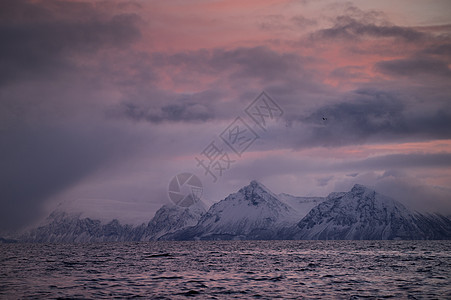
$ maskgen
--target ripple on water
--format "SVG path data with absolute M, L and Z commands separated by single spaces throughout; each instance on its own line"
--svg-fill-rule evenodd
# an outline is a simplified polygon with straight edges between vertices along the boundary
M 449 270 L 451 270 L 451 243 L 447 241 L 398 241 L 394 242 L 386 241 L 207 241 L 203 242 L 165 242 L 92 244 L 76 245 L 0 244 L 0 298 L 93 298 L 100 299 L 123 298 L 181 299 L 189 297 L 226 299 L 233 298 L 261 298 L 266 299 L 278 297 L 285 299 L 308 298 L 345 298 L 350 299 L 373 298 L 451 298 Z

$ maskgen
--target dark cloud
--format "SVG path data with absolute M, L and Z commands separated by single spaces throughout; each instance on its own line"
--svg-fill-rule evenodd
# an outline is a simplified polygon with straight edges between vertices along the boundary
M 411 153 L 413 154 L 393 154 L 367 158 L 363 160 L 358 160 L 351 162 L 347 162 L 343 167 L 355 170 L 382 170 L 397 169 L 420 168 L 451 168 L 451 154 L 447 153 L 429 154 Z
M 207 121 L 215 116 L 210 112 L 208 107 L 200 104 L 189 102 L 185 102 L 183 103 L 171 104 L 165 105 L 155 110 L 148 109 L 146 110 L 131 103 L 127 104 L 123 104 L 123 113 L 129 118 L 138 121 L 144 120 L 153 123 L 160 123 L 165 121 L 170 122 L 192 122 Z
M 331 175 L 331 176 L 324 177 L 320 178 L 317 178 L 316 181 L 318 185 L 319 186 L 323 187 L 327 185 L 328 185 L 328 183 L 335 177 Z
M 451 71 L 448 66 L 448 63 L 444 61 L 432 58 L 424 57 L 414 57 L 410 58 L 391 60 L 387 60 L 376 63 L 375 68 L 379 71 L 388 74 L 392 75 L 407 76 L 430 75 L 442 76 L 449 77 L 451 76 Z
M 208 78 L 209 83 L 203 91 L 187 94 L 156 91 L 146 86 L 136 86 L 124 92 L 123 104 L 110 112 L 117 117 L 123 116 L 135 120 L 146 120 L 153 123 L 187 121 L 185 122 L 231 119 L 245 107 L 243 100 L 249 103 L 263 90 L 276 93 L 282 96 L 299 97 L 300 93 L 315 89 L 320 90 L 319 84 L 305 66 L 309 60 L 293 53 L 280 53 L 264 46 L 247 48 L 243 47 L 227 50 L 217 48 L 209 50 L 187 51 L 172 54 L 160 53 L 155 53 L 151 55 L 150 61 L 143 60 L 144 69 L 152 69 L 154 74 L 158 77 L 170 78 L 174 85 L 194 84 L 199 86 L 203 85 L 203 78 Z
M 0 230 L 16 229 L 39 218 L 49 198 L 105 165 L 110 164 L 121 155 L 133 152 L 129 144 L 130 134 L 104 121 L 99 111 L 99 94 L 104 92 L 106 77 L 115 81 L 114 74 L 106 74 L 98 66 L 108 61 L 109 53 L 126 49 L 140 38 L 139 18 L 133 13 L 116 13 L 114 8 L 107 5 L 75 1 L 5 1 L 0 4 L 0 63 L 2 92 L 0 96 L 0 164 L 2 168 L 0 175 Z M 93 70 L 91 61 L 99 65 Z
M 213 55 L 210 63 L 219 67 L 230 68 L 238 67 L 238 70 L 231 75 L 232 77 L 245 78 L 254 78 L 261 79 L 267 82 L 268 81 L 283 79 L 297 71 L 299 77 L 302 75 L 302 66 L 303 58 L 297 55 L 289 53 L 279 53 L 261 45 L 260 47 L 244 48 L 238 48 L 230 51 L 216 50 Z
M 451 43 L 444 43 L 440 44 L 427 47 L 423 50 L 423 53 L 428 54 L 444 56 L 444 57 L 451 58 Z
M 309 18 L 307 18 L 301 15 L 299 15 L 291 18 L 291 22 L 297 26 L 301 28 L 304 28 L 312 26 L 317 25 L 317 21 Z
M 277 31 L 286 30 L 294 30 L 293 25 L 297 28 L 295 30 L 304 29 L 317 25 L 317 21 L 313 19 L 307 18 L 305 16 L 299 15 L 289 18 L 291 19 L 286 19 L 284 15 L 268 15 L 263 17 L 263 21 L 259 25 L 260 29 L 267 31 L 272 31 L 279 30 Z
M 229 118 L 231 114 L 230 110 L 235 107 L 229 103 L 223 103 L 225 99 L 231 101 L 236 101 L 227 97 L 227 93 L 220 88 L 216 89 L 209 89 L 193 93 L 181 93 L 159 90 L 152 87 L 149 88 L 140 86 L 133 89 L 128 90 L 123 93 L 123 99 L 120 103 L 109 108 L 106 113 L 107 117 L 117 119 L 127 119 L 135 121 L 143 121 L 155 124 L 182 122 L 196 123 Z
M 369 141 L 394 141 L 399 140 L 447 139 L 451 138 L 451 112 L 447 106 L 442 104 L 421 114 L 416 113 L 417 109 L 414 103 L 408 106 L 399 98 L 390 93 L 376 90 L 358 90 L 352 95 L 350 100 L 320 107 L 306 117 L 297 117 L 291 112 L 286 113 L 290 125 L 294 120 L 306 126 L 301 130 L 309 132 L 299 140 L 299 146 L 305 147 L 310 145 L 329 146 L 346 145 L 355 143 L 359 144 Z
M 383 92 L 365 91 L 361 91 L 359 97 L 354 101 L 338 103 L 321 107 L 311 114 L 300 121 L 303 123 L 310 126 L 312 142 L 318 142 L 324 145 L 335 145 L 339 144 L 344 145 L 350 143 L 361 142 L 374 135 L 386 135 L 405 128 L 405 123 L 403 115 L 403 104 L 395 99 L 390 95 Z
M 120 130 L 112 128 L 103 128 L 96 124 L 73 126 L 66 124 L 51 124 L 44 125 L 42 121 L 39 127 L 31 128 L 24 126 L 17 126 L 7 132 L 3 132 L 0 142 L 0 163 L 2 167 L 0 174 L 0 190 L 2 191 L 0 199 L 0 229 L 4 230 L 15 229 L 39 218 L 43 212 L 43 203 L 51 196 L 59 192 L 106 163 L 110 163 L 130 151 L 129 147 L 123 143 L 123 137 Z
M 349 16 L 341 16 L 336 19 L 336 23 L 333 27 L 319 30 L 312 34 L 312 38 L 327 39 L 337 39 L 358 40 L 365 37 L 374 38 L 392 38 L 401 39 L 410 42 L 416 42 L 424 39 L 428 36 L 426 34 L 412 28 L 385 24 L 375 24 L 370 22 L 366 22 L 362 20 L 357 20 Z
M 138 16 L 134 14 L 116 14 L 106 17 L 91 4 L 86 3 L 50 1 L 37 2 L 25 1 L 2 1 L 2 17 L 0 23 L 0 39 L 2 43 L 0 50 L 0 67 L 2 71 L 0 79 L 0 84 L 10 81 L 25 78 L 38 78 L 64 70 L 77 67 L 81 55 L 93 55 L 101 49 L 116 48 L 121 48 L 129 45 L 140 37 L 140 31 L 137 26 Z M 60 17 L 70 15 L 71 11 L 75 13 L 75 17 L 65 19 Z
M 232 81 L 246 79 L 250 80 L 255 79 L 265 82 L 284 79 L 295 74 L 300 78 L 303 74 L 303 63 L 309 60 L 293 53 L 280 53 L 265 46 L 259 46 L 257 47 L 242 47 L 226 50 L 218 48 L 210 50 L 201 49 L 203 50 L 182 52 L 169 55 L 161 53 L 154 54 L 154 66 L 161 67 L 177 66 L 182 68 L 185 77 L 202 74 L 205 75 L 213 75 L 218 79 L 225 76 Z

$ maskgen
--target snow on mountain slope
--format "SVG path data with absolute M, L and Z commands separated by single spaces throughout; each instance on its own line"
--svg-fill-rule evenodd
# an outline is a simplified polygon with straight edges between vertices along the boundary
M 81 213 L 71 214 L 60 211 L 54 211 L 41 226 L 23 235 L 19 240 L 27 242 L 63 242 L 67 243 L 78 242 L 143 241 L 155 240 L 163 235 L 188 227 L 196 225 L 200 218 L 206 211 L 203 204 L 200 202 L 188 208 L 166 205 L 159 209 L 151 220 L 147 225 L 143 224 L 136 226 L 121 223 L 115 219 L 107 223 L 99 220 L 83 217 Z
M 432 225 L 441 227 L 433 220 L 420 214 L 413 214 L 400 203 L 361 185 L 355 185 L 348 193 L 335 193 L 328 196 L 326 201 L 313 208 L 298 224 L 297 232 L 292 235 L 293 239 L 317 239 L 348 240 L 353 239 L 357 240 L 366 239 L 425 239 L 433 237 L 426 231 L 436 232 L 436 228 L 431 228 Z M 419 216 L 424 217 L 423 226 L 418 225 Z M 424 226 L 428 221 L 432 223 L 427 226 Z
M 200 220 L 196 226 L 167 237 L 169 239 L 277 239 L 280 231 L 295 224 L 299 219 L 296 211 L 288 205 L 282 202 L 269 190 L 263 184 L 253 181 L 247 186 L 242 188 L 236 193 L 230 195 L 223 200 L 213 205 L 208 211 Z
M 134 227 L 130 225 L 122 225 L 115 219 L 105 224 L 99 220 L 95 220 L 88 218 L 80 218 L 80 214 L 70 214 L 59 211 L 55 211 L 47 219 L 45 224 L 27 233 L 20 238 L 20 241 L 30 242 L 47 243 L 62 242 L 66 243 L 81 242 L 95 242 L 130 241 L 139 240 L 139 236 L 136 236 L 137 228 L 144 228 L 144 224 L 139 227 Z
M 156 240 L 167 234 L 189 227 L 195 226 L 203 215 L 206 213 L 205 205 L 200 201 L 187 208 L 173 205 L 165 205 L 158 210 L 155 215 L 149 223 L 145 232 L 141 240 Z
M 422 214 L 418 213 L 415 214 L 416 222 L 417 226 L 422 230 L 424 238 L 432 240 L 451 239 L 451 219 L 447 217 L 437 214 Z
M 135 225 L 123 225 L 116 219 L 104 221 L 88 218 L 79 213 L 69 213 L 55 210 L 40 227 L 36 228 L 21 236 L 13 238 L 21 242 L 96 242 L 119 241 L 180 240 L 200 239 L 205 240 L 250 239 L 376 239 L 451 239 L 451 219 L 437 214 L 423 214 L 411 212 L 398 202 L 361 185 L 356 185 L 347 193 L 331 193 L 327 198 L 313 197 L 296 197 L 285 194 L 277 196 L 260 183 L 254 181 L 214 205 L 207 212 L 202 202 L 188 208 L 168 205 L 161 207 L 147 224 Z

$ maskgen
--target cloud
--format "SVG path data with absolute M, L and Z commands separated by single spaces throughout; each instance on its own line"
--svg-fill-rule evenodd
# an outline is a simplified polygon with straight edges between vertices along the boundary
M 265 46 L 257 47 L 239 47 L 226 50 L 221 48 L 203 49 L 196 51 L 185 51 L 174 53 L 151 53 L 149 60 L 144 60 L 142 66 L 138 69 L 151 69 L 155 76 L 151 80 L 151 86 L 143 84 L 137 84 L 131 88 L 124 89 L 122 102 L 119 106 L 112 109 L 111 114 L 117 117 L 123 116 L 130 119 L 148 121 L 152 123 L 171 122 L 190 122 L 232 119 L 238 113 L 245 108 L 243 101 L 250 103 L 262 90 L 274 91 L 278 94 L 284 93 L 293 98 L 320 86 L 306 68 L 308 59 L 293 53 L 280 53 Z M 196 86 L 195 92 L 176 92 L 161 89 L 160 85 L 166 85 L 190 88 Z
M 170 55 L 158 54 L 155 58 L 159 61 L 164 61 L 167 66 L 177 66 L 189 71 L 208 75 L 217 74 L 226 75 L 230 80 L 259 79 L 265 82 L 286 78 L 290 74 L 301 71 L 302 62 L 304 61 L 302 57 L 293 53 L 280 53 L 265 46 L 258 46 L 256 47 L 239 47 L 228 50 L 217 48 L 210 50 L 203 49 L 196 51 L 182 52 Z
M 444 56 L 444 57 L 451 58 L 451 43 L 447 42 L 443 42 L 436 45 L 432 45 L 428 47 L 426 47 L 423 51 L 423 53 L 428 54 Z
M 121 131 L 114 130 L 114 128 L 103 128 L 98 124 L 72 126 L 54 123 L 45 125 L 41 123 L 39 127 L 31 128 L 15 128 L 3 134 L 1 139 L 0 158 L 2 169 L 0 176 L 0 183 L 2 194 L 0 201 L 0 229 L 18 228 L 25 223 L 36 220 L 43 212 L 43 203 L 51 196 L 96 170 L 103 165 L 112 163 L 112 159 L 117 159 L 132 150 L 122 143 Z
M 214 116 L 209 112 L 207 107 L 196 103 L 185 102 L 183 103 L 172 104 L 166 105 L 155 111 L 149 110 L 145 110 L 133 104 L 123 104 L 124 110 L 124 114 L 129 118 L 139 121 L 143 120 L 155 123 L 160 123 L 165 121 L 170 122 L 179 122 L 206 121 L 212 118 Z
M 76 69 L 81 55 L 95 55 L 100 49 L 119 48 L 126 47 L 138 40 L 141 35 L 138 26 L 139 17 L 135 14 L 116 14 L 106 17 L 104 12 L 97 11 L 93 4 L 85 2 L 57 2 L 49 1 L 35 2 L 19 0 L 20 1 L 7 1 L 2 4 L 2 14 L 7 18 L 1 18 L 0 25 L 0 39 L 3 45 L 0 49 L 0 67 L 2 71 L 0 78 L 0 84 L 22 79 L 36 78 L 57 73 L 63 70 Z M 71 18 L 62 18 L 61 14 L 65 16 L 70 15 L 69 10 L 75 13 Z
M 332 176 L 330 176 L 319 178 L 316 179 L 318 185 L 322 187 L 326 186 L 330 183 L 329 182 L 335 177 L 331 175 Z
M 393 25 L 380 25 L 355 19 L 349 16 L 341 16 L 336 18 L 335 24 L 332 28 L 321 29 L 313 33 L 312 36 L 315 39 L 334 39 L 359 40 L 363 38 L 390 38 L 401 39 L 408 42 L 417 42 L 426 38 L 426 34 L 412 28 Z
M 431 213 L 439 213 L 445 215 L 451 214 L 451 190 L 446 187 L 441 187 L 425 183 L 424 181 L 408 172 L 403 171 L 399 169 L 387 169 L 382 175 L 369 171 L 361 174 L 355 178 L 350 179 L 346 178 L 340 179 L 335 182 L 335 190 L 347 191 L 356 183 L 364 184 L 373 188 L 378 192 L 394 199 L 402 203 L 407 207 L 415 211 Z
M 308 14 L 317 5 L 308 7 L 299 15 L 287 5 L 272 5 L 256 15 L 254 11 L 244 18 L 241 4 L 222 11 L 213 22 L 204 5 L 184 7 L 195 13 L 194 17 L 166 2 L 159 3 L 100 1 L 4 0 L 0 12 L 0 38 L 4 41 L 0 50 L 0 87 L 0 141 L 1 189 L 6 196 L 0 200 L 0 228 L 17 228 L 33 220 L 49 201 L 77 198 L 128 201 L 128 197 L 160 203 L 165 196 L 166 180 L 189 167 L 201 173 L 193 158 L 237 116 L 246 117 L 243 110 L 263 89 L 284 109 L 284 116 L 264 133 L 224 179 L 230 184 L 226 187 L 209 187 L 213 195 L 218 189 L 223 196 L 254 178 L 278 177 L 279 189 L 305 181 L 304 187 L 315 192 L 330 190 L 343 177 L 353 181 L 362 179 L 369 169 L 379 173 L 392 166 L 411 171 L 433 169 L 442 174 L 449 164 L 448 152 L 429 156 L 429 145 L 422 148 L 423 153 L 398 153 L 398 142 L 450 139 L 449 71 L 445 69 L 449 56 L 448 27 L 432 28 L 398 26 L 389 22 L 385 13 L 361 10 L 351 5 L 326 6 L 321 14 Z M 352 159 L 340 157 L 341 146 L 385 144 L 394 151 L 385 156 L 376 151 Z M 259 160 L 267 152 L 283 152 L 293 148 L 295 153 Z M 338 158 L 330 158 L 329 153 L 337 153 Z
M 299 15 L 292 17 L 290 20 L 292 23 L 301 28 L 304 28 L 317 25 L 318 22 L 317 21 L 313 19 L 307 18 L 306 17 L 301 15 Z
M 344 163 L 343 167 L 353 170 L 363 170 L 367 169 L 376 170 L 385 170 L 393 168 L 403 169 L 416 168 L 447 168 L 451 167 L 451 153 L 429 154 L 421 154 L 414 153 L 410 154 L 393 154 L 367 158 L 363 160 L 358 160 Z
M 342 67 L 334 69 L 330 74 L 331 77 L 334 77 L 341 80 L 364 79 L 368 79 L 369 77 L 364 71 L 364 67 L 362 66 L 344 66 L 346 67 Z
M 401 202 L 411 209 L 421 212 L 438 213 L 446 216 L 451 214 L 451 190 L 446 187 L 442 187 L 426 184 L 417 178 L 410 176 L 403 172 L 388 170 L 376 180 L 375 188 L 381 191 L 385 194 Z
M 423 109 L 414 105 L 408 106 L 401 99 L 389 92 L 374 90 L 358 90 L 350 95 L 352 100 L 326 105 L 318 108 L 307 116 L 297 116 L 291 112 L 287 112 L 287 119 L 295 131 L 297 127 L 304 132 L 303 137 L 298 140 L 299 147 L 312 146 L 337 146 L 356 143 L 360 144 L 365 142 L 382 140 L 389 141 L 403 140 L 440 139 L 451 139 L 451 111 L 444 104 L 435 104 L 419 115 L 417 111 Z
M 2 194 L 0 201 L 0 230 L 15 229 L 34 221 L 40 217 L 49 198 L 74 184 L 103 166 L 113 164 L 115 160 L 136 151 L 133 145 L 137 141 L 127 128 L 117 128 L 114 122 L 107 122 L 103 116 L 103 103 L 108 93 L 105 87 L 114 76 L 106 73 L 99 66 L 111 59 L 110 54 L 119 55 L 121 51 L 129 49 L 140 38 L 139 17 L 132 13 L 116 13 L 114 6 L 75 1 L 7 1 L 2 2 L 0 12 L 0 39 L 2 43 L 0 50 L 0 83 L 2 90 L 0 97 L 0 162 L 2 169 L 0 176 L 0 187 Z
M 437 59 L 426 57 L 413 57 L 411 58 L 407 58 L 391 60 L 387 60 L 379 62 L 375 64 L 375 68 L 379 71 L 386 74 L 400 76 L 408 76 L 431 75 L 449 77 L 451 76 L 451 70 L 448 66 L 447 62 Z

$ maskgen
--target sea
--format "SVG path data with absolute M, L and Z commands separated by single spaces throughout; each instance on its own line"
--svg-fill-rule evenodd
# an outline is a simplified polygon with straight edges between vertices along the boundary
M 451 241 L 162 241 L 157 242 L 100 243 L 82 244 L 0 244 L 0 299 L 129 299 L 133 298 L 152 299 L 361 299 L 451 299 Z

